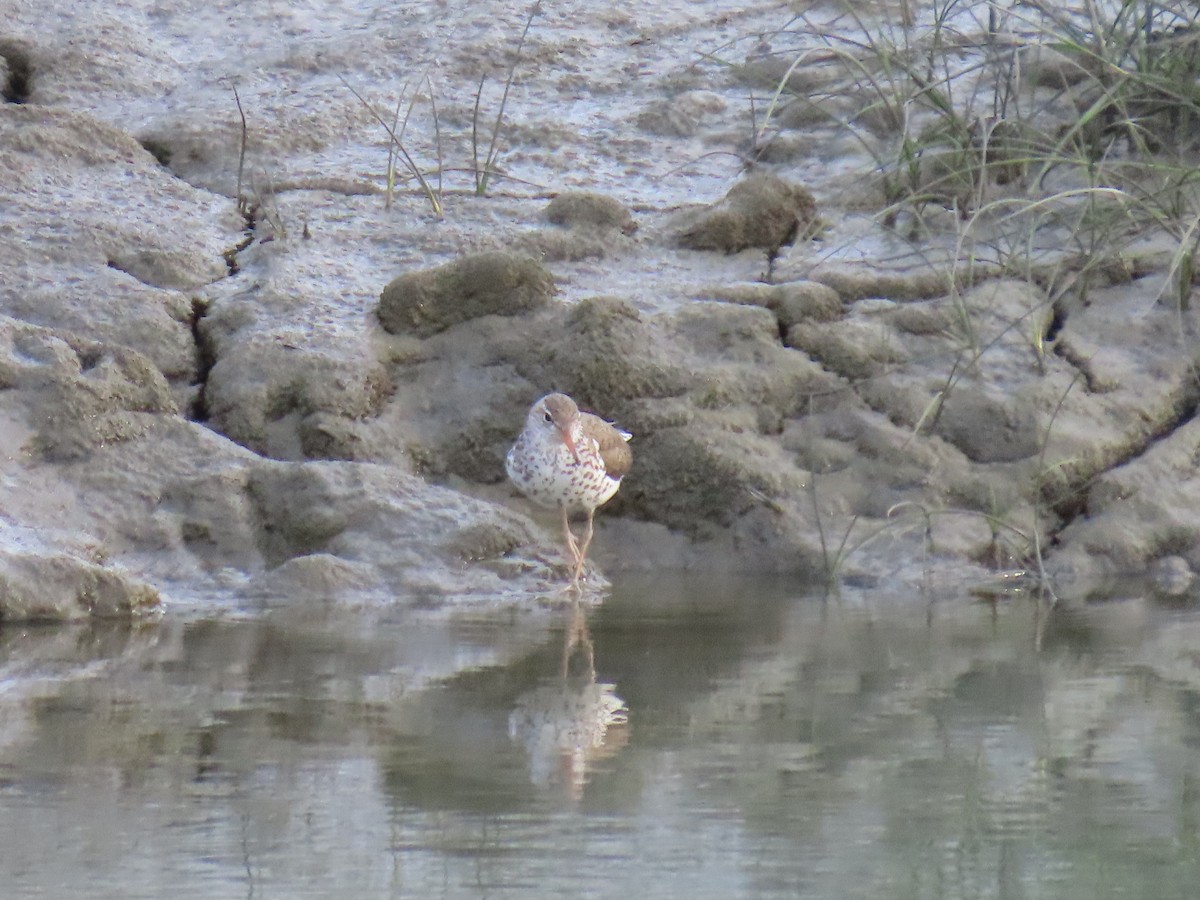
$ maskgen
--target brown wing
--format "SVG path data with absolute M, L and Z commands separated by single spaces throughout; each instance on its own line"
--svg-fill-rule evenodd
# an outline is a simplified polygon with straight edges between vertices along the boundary
M 626 436 L 611 424 L 590 413 L 581 413 L 584 434 L 597 442 L 608 476 L 615 479 L 620 479 L 631 469 L 632 455 Z

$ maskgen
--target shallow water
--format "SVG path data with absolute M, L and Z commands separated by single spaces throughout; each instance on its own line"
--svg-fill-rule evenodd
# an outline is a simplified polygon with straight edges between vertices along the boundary
M 552 608 L 503 620 L 429 613 L 427 620 L 280 610 L 242 621 L 168 622 L 146 627 L 0 631 L 0 883 L 5 897 L 161 897 L 184 888 L 188 897 L 802 896 L 825 897 L 1192 897 L 1200 880 L 1200 720 L 1189 639 L 1200 617 L 1131 600 L 1048 612 L 1026 597 L 990 603 L 877 595 L 825 599 L 772 582 L 627 582 L 599 609 Z

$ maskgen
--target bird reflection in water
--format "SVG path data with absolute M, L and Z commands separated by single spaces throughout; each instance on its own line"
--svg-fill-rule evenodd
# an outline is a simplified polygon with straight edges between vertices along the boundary
M 614 683 L 597 683 L 593 645 L 583 607 L 574 602 L 569 613 L 570 619 L 565 630 L 560 669 L 557 678 L 519 696 L 509 718 L 509 737 L 526 749 L 531 782 L 541 787 L 562 789 L 573 801 L 581 798 L 590 771 L 598 761 L 615 755 L 628 741 L 628 709 L 624 701 L 616 695 Z

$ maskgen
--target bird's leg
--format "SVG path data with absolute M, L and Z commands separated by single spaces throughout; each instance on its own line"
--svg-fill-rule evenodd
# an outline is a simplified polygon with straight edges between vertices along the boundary
M 581 576 L 586 558 L 586 555 L 592 539 L 593 531 L 594 509 L 589 509 L 585 533 L 581 544 L 578 549 L 574 579 L 578 581 Z
M 562 511 L 562 519 L 564 532 L 569 558 L 572 565 L 578 565 L 579 557 L 579 546 L 577 540 L 570 527 L 568 512 L 565 505 L 561 507 Z

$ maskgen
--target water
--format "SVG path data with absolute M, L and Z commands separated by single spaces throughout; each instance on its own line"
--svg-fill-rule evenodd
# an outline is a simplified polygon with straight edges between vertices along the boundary
M 499 620 L 290 610 L 239 621 L 169 621 L 152 626 L 0 631 L 0 892 L 5 897 L 498 897 L 589 896 L 988 898 L 1194 897 L 1200 878 L 1200 722 L 1194 647 L 1200 616 L 1132 600 L 1048 612 L 1026 597 L 991 603 L 877 595 L 822 599 L 777 582 L 685 583 L 674 580 L 626 583 L 599 609 L 550 608 Z

